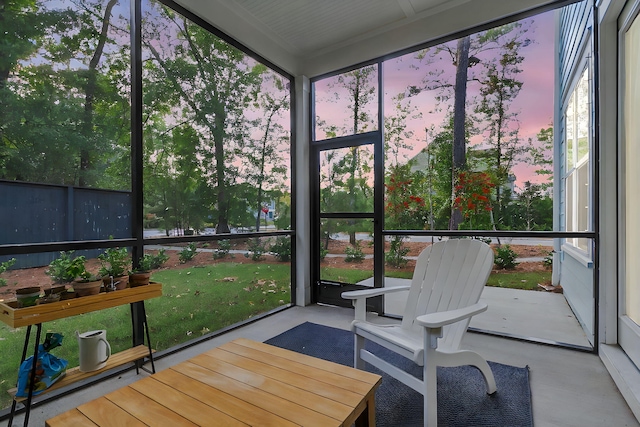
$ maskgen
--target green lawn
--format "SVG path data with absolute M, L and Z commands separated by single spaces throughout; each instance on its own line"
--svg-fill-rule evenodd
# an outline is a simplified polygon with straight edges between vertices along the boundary
M 519 289 L 532 290 L 536 290 L 538 283 L 543 283 L 551 281 L 551 271 L 542 271 L 526 272 L 506 270 L 491 274 L 487 282 L 487 286 Z M 413 272 L 395 271 L 391 269 L 385 269 L 385 277 L 404 278 L 411 279 Z

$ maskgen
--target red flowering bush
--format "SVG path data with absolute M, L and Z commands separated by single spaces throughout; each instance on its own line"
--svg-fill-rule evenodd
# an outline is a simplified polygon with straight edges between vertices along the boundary
M 422 197 L 415 195 L 416 190 L 411 177 L 411 173 L 409 165 L 397 165 L 392 168 L 386 187 L 385 208 L 385 228 L 390 229 L 422 229 L 424 225 L 425 201 Z M 403 245 L 404 236 L 393 236 L 390 243 L 390 250 L 385 256 L 387 264 L 394 267 L 401 267 L 407 264 L 406 254 L 410 250 Z
M 476 172 L 468 171 L 459 173 L 457 183 L 454 188 L 455 192 L 454 207 L 460 210 L 466 219 L 472 219 L 478 216 L 484 212 L 491 211 L 492 207 L 490 198 L 490 194 L 495 185 L 490 175 L 485 172 Z

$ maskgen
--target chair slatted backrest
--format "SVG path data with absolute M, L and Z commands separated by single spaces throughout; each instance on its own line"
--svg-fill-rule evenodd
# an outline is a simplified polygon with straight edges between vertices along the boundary
M 493 264 L 493 251 L 488 245 L 478 240 L 466 239 L 451 239 L 446 241 L 438 242 L 424 249 L 418 257 L 403 317 L 402 328 L 412 330 L 417 332 L 421 330 L 419 326 L 415 324 L 416 317 L 424 314 L 457 309 L 477 303 L 491 271 Z M 443 335 L 439 342 L 439 347 L 457 349 L 468 326 L 470 318 L 444 328 Z

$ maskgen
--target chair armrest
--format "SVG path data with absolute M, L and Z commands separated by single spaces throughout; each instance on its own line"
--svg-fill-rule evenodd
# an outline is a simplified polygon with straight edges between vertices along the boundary
M 432 313 L 423 315 L 416 318 L 417 323 L 426 328 L 440 328 L 446 325 L 451 324 L 480 313 L 486 311 L 488 307 L 486 303 L 476 303 L 476 304 L 466 307 L 454 310 Z
M 347 299 L 355 300 L 363 298 L 368 298 L 381 295 L 410 289 L 410 286 L 397 286 L 399 287 L 394 287 L 376 288 L 360 290 L 343 292 L 341 295 L 342 298 Z
M 340 296 L 345 299 L 351 299 L 355 310 L 355 321 L 366 321 L 366 300 L 367 298 L 381 295 L 410 289 L 410 286 L 401 286 L 397 287 L 377 288 L 343 292 Z

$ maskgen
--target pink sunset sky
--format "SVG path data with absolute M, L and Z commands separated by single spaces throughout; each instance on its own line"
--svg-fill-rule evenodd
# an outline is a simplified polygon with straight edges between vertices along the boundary
M 519 135 L 523 145 L 531 138 L 536 142 L 536 134 L 543 128 L 549 127 L 553 122 L 554 94 L 554 12 L 551 11 L 520 21 L 528 31 L 524 36 L 533 42 L 519 51 L 525 60 L 519 65 L 522 71 L 516 78 L 524 83 L 518 96 L 510 105 L 509 112 L 518 114 Z M 416 52 L 384 62 L 385 117 L 393 113 L 392 97 L 405 92 L 409 86 L 424 86 L 423 80 L 429 70 L 443 70 L 441 79 L 453 83 L 455 70 L 448 53 L 442 52 L 430 65 L 416 58 Z M 418 95 L 410 98 L 411 105 L 415 108 L 413 116 L 420 112 L 420 117 L 410 117 L 407 121 L 407 129 L 414 133 L 408 140 L 412 148 L 401 153 L 407 159 L 411 158 L 427 146 L 425 128 L 434 128 L 437 133 L 443 124 L 446 106 L 442 103 L 440 111 L 436 111 L 436 91 L 423 91 Z M 345 101 L 347 94 L 337 85 L 335 77 L 316 82 L 316 113 L 319 118 L 339 127 L 349 127 L 348 123 L 352 120 Z M 535 167 L 521 161 L 513 166 L 512 171 L 516 177 L 516 187 L 521 189 L 525 181 L 541 182 L 541 178 L 534 173 Z M 478 96 L 478 90 L 471 81 L 468 86 L 467 105 L 473 104 L 473 97 Z M 375 95 L 367 110 L 372 118 L 376 117 Z M 479 135 L 471 138 L 471 146 L 482 143 L 483 137 Z M 478 55 L 481 60 L 496 53 L 486 52 Z M 323 131 L 317 127 L 316 134 L 317 139 L 323 139 Z M 449 44 L 455 48 L 455 40 Z M 375 75 L 371 81 L 375 84 Z

